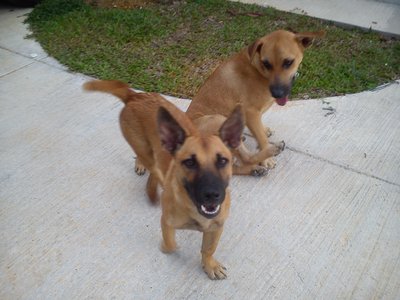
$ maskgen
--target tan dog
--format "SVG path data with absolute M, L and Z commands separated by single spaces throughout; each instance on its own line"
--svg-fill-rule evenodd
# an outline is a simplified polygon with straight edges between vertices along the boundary
M 220 65 L 206 81 L 192 101 L 188 109 L 187 113 L 192 120 L 207 115 L 220 114 L 226 116 L 238 104 L 242 104 L 245 115 L 246 124 L 258 143 L 260 150 L 267 148 L 268 142 L 267 136 L 271 134 L 270 128 L 264 128 L 261 119 L 263 113 L 273 104 L 274 100 L 280 105 L 286 105 L 297 70 L 302 60 L 304 51 L 312 42 L 314 38 L 323 36 L 325 32 L 316 32 L 296 33 L 280 30 L 274 32 L 259 39 Z M 272 169 L 275 165 L 275 160 L 271 158 L 266 160 L 266 165 Z
M 161 196 L 162 213 L 161 224 L 163 239 L 162 250 L 168 253 L 176 250 L 175 229 L 194 229 L 203 232 L 203 239 L 201 251 L 203 268 L 211 279 L 222 279 L 226 277 L 226 270 L 213 256 L 223 230 L 223 226 L 228 214 L 230 206 L 230 196 L 228 186 L 232 173 L 232 156 L 230 148 L 235 150 L 240 144 L 244 123 L 241 108 L 237 107 L 230 116 L 223 123 L 218 131 L 218 135 L 201 133 L 192 123 L 186 114 L 158 94 L 152 93 L 137 93 L 129 89 L 129 85 L 116 81 L 91 81 L 84 84 L 85 90 L 108 92 L 120 98 L 125 104 L 120 116 L 120 123 L 123 135 L 136 153 L 138 157 L 150 173 L 147 185 L 147 192 L 149 197 L 154 203 L 157 199 L 157 184 L 161 183 L 164 189 Z

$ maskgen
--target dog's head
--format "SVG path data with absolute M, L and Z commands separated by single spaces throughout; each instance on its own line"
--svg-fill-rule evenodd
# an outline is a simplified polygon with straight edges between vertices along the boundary
M 185 131 L 165 108 L 160 108 L 158 114 L 158 125 L 161 142 L 164 148 L 171 153 L 174 158 L 175 167 L 174 174 L 186 192 L 191 205 L 195 206 L 199 214 L 210 219 L 215 217 L 219 214 L 222 204 L 226 197 L 226 192 L 229 181 L 232 175 L 232 155 L 229 148 L 236 148 L 240 145 L 244 124 L 242 109 L 239 105 L 231 115 L 222 125 L 219 130 L 219 136 L 213 135 L 203 135 L 199 133 L 192 133 Z
M 287 101 L 299 66 L 303 58 L 303 53 L 306 48 L 310 46 L 315 38 L 324 36 L 325 32 L 314 32 L 294 33 L 283 30 L 278 30 L 257 40 L 247 48 L 248 53 L 251 64 L 257 69 L 260 74 L 268 80 L 268 87 L 271 94 L 279 105 L 285 105 Z

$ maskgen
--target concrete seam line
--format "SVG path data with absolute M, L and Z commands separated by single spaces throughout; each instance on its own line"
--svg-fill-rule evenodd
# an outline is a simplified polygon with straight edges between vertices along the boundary
M 17 68 L 6 73 L 2 74 L 0 74 L 0 78 L 6 77 L 6 76 L 18 71 L 33 64 L 37 62 L 38 61 L 33 61 L 27 64 Z
M 322 162 L 326 162 L 327 163 L 341 168 L 355 173 L 375 179 L 395 186 L 400 187 L 400 184 L 393 182 L 377 176 L 364 172 L 361 171 L 348 166 L 337 163 L 323 158 L 303 151 L 286 145 L 285 149 L 307 156 Z

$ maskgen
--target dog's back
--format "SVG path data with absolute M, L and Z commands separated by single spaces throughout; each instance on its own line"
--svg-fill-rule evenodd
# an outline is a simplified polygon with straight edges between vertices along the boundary
M 163 103 L 163 99 L 158 94 L 138 93 L 130 89 L 129 85 L 120 81 L 112 80 L 108 81 L 104 80 L 94 80 L 84 84 L 83 89 L 90 91 L 98 91 L 111 94 L 119 98 L 125 105 L 120 114 L 120 124 L 123 135 L 134 151 L 146 168 L 151 170 L 154 164 L 153 157 L 153 151 L 159 147 L 159 140 L 153 137 L 157 135 L 156 116 L 156 112 L 159 106 Z
M 131 89 L 128 84 L 114 80 L 95 80 L 84 83 L 83 88 L 89 91 L 98 91 L 108 93 L 120 98 L 125 105 L 120 114 L 120 126 L 123 135 L 136 154 L 141 164 L 152 173 L 156 173 L 161 183 L 169 164 L 170 159 L 169 155 L 163 148 L 160 141 L 157 124 L 157 114 L 158 110 L 161 106 L 167 109 L 183 128 L 191 132 L 196 130 L 192 123 L 184 113 L 174 105 L 159 94 L 155 93 L 148 93 L 136 92 Z

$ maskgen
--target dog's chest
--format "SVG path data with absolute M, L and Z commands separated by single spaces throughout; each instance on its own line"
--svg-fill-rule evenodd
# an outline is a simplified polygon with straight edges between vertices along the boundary
M 215 220 L 209 220 L 199 221 L 195 219 L 188 219 L 187 221 L 180 226 L 179 227 L 180 229 L 184 229 L 195 230 L 203 232 L 209 231 L 213 231 L 217 229 L 223 225 L 219 222 Z

